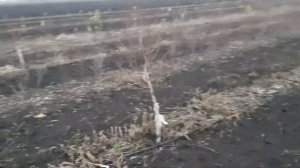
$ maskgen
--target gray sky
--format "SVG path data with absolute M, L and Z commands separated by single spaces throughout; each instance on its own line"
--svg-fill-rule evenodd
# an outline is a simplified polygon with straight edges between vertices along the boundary
M 83 0 L 0 0 L 0 3 L 9 3 L 7 4 L 14 3 L 34 3 L 49 2 L 57 2 L 72 1 L 85 1 Z

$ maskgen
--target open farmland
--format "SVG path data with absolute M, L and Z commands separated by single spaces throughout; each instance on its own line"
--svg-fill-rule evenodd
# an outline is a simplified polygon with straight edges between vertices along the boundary
M 220 168 L 265 168 L 300 167 L 300 100 L 300 7 L 300 3 L 295 0 L 272 0 L 206 1 L 183 4 L 156 4 L 152 6 L 131 4 L 127 7 L 110 10 L 99 10 L 69 14 L 57 12 L 49 15 L 30 15 L 20 19 L 17 15 L 0 20 L 0 168 L 68 168 L 129 167 L 140 168 L 144 167 L 155 168 Z M 160 111 L 168 123 L 162 127 L 161 142 L 155 143 L 156 138 L 153 108 L 155 101 L 154 97 L 158 100 Z

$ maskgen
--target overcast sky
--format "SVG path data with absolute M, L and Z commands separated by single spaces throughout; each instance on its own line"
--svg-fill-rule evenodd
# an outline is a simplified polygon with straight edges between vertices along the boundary
M 83 0 L 0 0 L 0 3 L 35 3 L 50 2 L 55 2 L 70 1 L 85 1 Z

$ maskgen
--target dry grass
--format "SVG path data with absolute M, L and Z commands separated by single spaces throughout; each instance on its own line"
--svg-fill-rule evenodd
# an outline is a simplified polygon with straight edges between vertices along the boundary
M 194 91 L 191 98 L 184 107 L 174 108 L 173 112 L 166 115 L 169 124 L 163 130 L 162 134 L 163 142 L 172 139 L 185 136 L 191 133 L 212 127 L 218 122 L 222 120 L 238 120 L 242 114 L 254 112 L 260 105 L 269 102 L 275 94 L 283 94 L 293 87 L 299 87 L 300 77 L 300 68 L 296 68 L 290 72 L 284 72 L 275 73 L 270 77 L 256 80 L 252 86 L 248 87 L 239 87 L 229 90 L 218 92 L 212 90 L 204 93 L 199 90 Z M 154 117 L 153 113 L 144 112 L 138 116 L 134 116 L 137 121 L 129 126 L 113 127 L 105 132 L 96 133 L 91 137 L 86 137 L 83 143 L 78 146 L 65 146 L 64 148 L 70 157 L 70 162 L 65 162 L 60 165 L 60 168 L 76 167 L 85 168 L 93 168 L 98 164 L 105 164 L 110 163 L 115 166 L 120 167 L 124 166 L 126 163 L 123 156 L 132 153 L 143 150 L 146 146 L 154 144 L 147 139 L 147 135 L 155 135 L 155 130 Z M 280 73 L 281 79 L 277 77 Z
M 99 133 L 93 131 L 93 135 L 89 137 L 87 136 L 84 137 L 83 142 L 78 145 L 66 145 L 62 146 L 65 152 L 69 157 L 69 162 L 63 162 L 58 165 L 49 165 L 49 168 L 90 168 L 103 167 L 105 168 L 112 165 L 118 168 L 121 168 L 125 162 L 124 158 L 124 154 L 128 154 L 133 153 L 142 149 L 147 145 L 151 145 L 151 141 L 147 140 L 146 135 L 150 134 L 155 135 L 154 113 L 146 113 L 144 112 L 139 115 L 134 124 L 126 125 L 121 127 L 117 126 L 113 126 L 108 130 L 99 132 Z
M 249 88 L 245 87 L 239 87 L 235 89 L 218 93 L 214 91 L 210 91 L 206 93 L 197 90 L 193 96 L 188 102 L 187 106 L 178 108 L 166 116 L 169 124 L 163 131 L 162 135 L 164 140 L 180 137 L 212 126 L 220 120 L 238 118 L 242 114 L 248 112 L 253 112 L 260 105 L 269 100 L 272 94 L 285 91 L 293 86 L 291 80 L 295 80 L 299 83 L 299 73 L 295 73 L 292 79 L 276 80 L 278 79 L 269 79 L 257 81 L 255 86 Z M 119 168 L 125 165 L 124 154 L 135 152 L 140 150 L 147 145 L 151 144 L 146 137 L 147 134 L 155 135 L 155 125 L 152 113 L 143 113 L 141 117 L 141 124 L 134 123 L 129 126 L 114 126 L 109 130 L 99 132 L 94 132 L 92 136 L 88 137 L 86 136 L 81 144 L 62 146 L 69 157 L 69 161 L 55 166 L 49 165 L 50 168 L 85 168 L 108 167 L 108 165 L 113 165 Z M 101 86 L 101 88 L 123 88 L 123 86 L 135 86 L 144 87 L 145 85 L 142 80 L 140 71 L 123 70 L 118 75 L 115 71 L 100 80 L 107 84 L 107 87 Z M 54 40 L 61 41 L 74 41 L 75 37 L 59 37 Z M 53 60 L 53 63 L 62 63 L 66 61 L 60 55 Z M 198 25 L 210 22 L 201 20 L 200 19 Z M 187 27 L 195 23 L 188 22 L 183 25 Z M 168 29 L 170 25 L 160 25 L 159 29 L 164 26 Z M 85 41 L 93 43 L 88 37 Z M 279 85 L 273 85 L 273 83 L 282 83 Z M 241 15 L 235 19 L 240 19 Z M 181 27 L 178 24 L 176 28 Z M 242 16 L 242 18 L 250 16 Z M 158 102 L 153 101 L 154 104 Z
M 109 163 L 118 167 L 118 168 L 122 166 L 123 158 L 122 153 L 127 150 L 134 148 L 134 146 L 129 144 L 128 142 L 124 141 L 124 137 L 116 136 L 108 136 L 101 132 L 97 134 L 95 131 L 92 137 L 84 137 L 84 141 L 81 145 L 77 146 L 73 145 L 69 146 L 65 146 L 63 147 L 65 151 L 68 155 L 71 161 L 67 162 L 64 162 L 57 166 L 50 165 L 49 167 L 70 168 L 86 168 L 105 167 L 103 168 L 110 167 L 104 164 Z
M 221 120 L 225 120 L 240 119 L 241 115 L 253 112 L 259 107 L 272 99 L 275 94 L 284 94 L 294 87 L 299 87 L 300 75 L 300 69 L 299 67 L 291 71 L 283 73 L 281 72 L 275 73 L 269 78 L 264 78 L 254 81 L 254 85 L 247 87 L 238 87 L 232 90 L 228 90 L 221 92 L 209 91 L 205 93 L 202 93 L 198 90 L 195 91 L 192 98 L 188 101 L 187 106 L 178 108 L 167 117 L 170 124 L 164 131 L 168 137 L 182 136 L 194 131 L 201 130 L 204 128 L 208 128 Z M 278 74 L 281 78 L 277 78 Z

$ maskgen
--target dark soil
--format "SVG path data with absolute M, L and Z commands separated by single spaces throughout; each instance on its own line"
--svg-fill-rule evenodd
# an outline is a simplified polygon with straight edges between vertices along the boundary
M 151 104 L 147 90 L 137 88 L 136 90 L 131 90 L 111 91 L 104 94 L 92 91 L 88 94 L 80 97 L 80 101 L 75 98 L 71 101 L 66 101 L 58 97 L 51 106 L 39 107 L 35 107 L 35 104 L 21 107 L 17 107 L 10 112 L 7 118 L 0 117 L 0 147 L 2 150 L 0 154 L 0 167 L 7 168 L 36 166 L 45 167 L 48 162 L 60 161 L 64 157 L 60 150 L 44 150 L 61 144 L 70 139 L 74 140 L 77 133 L 89 134 L 94 130 L 100 130 L 108 128 L 112 125 L 122 125 L 130 120 L 130 114 L 136 114 L 138 108 L 144 111 L 150 111 L 149 107 Z M 196 64 L 189 70 L 177 74 L 166 79 L 166 84 L 159 88 L 155 88 L 157 95 L 163 111 L 167 111 L 166 107 L 184 106 L 184 102 L 189 99 L 187 92 L 193 91 L 197 88 L 203 90 L 207 90 L 213 88 L 220 90 L 243 85 L 250 85 L 254 79 L 266 77 L 274 72 L 283 71 L 287 71 L 299 65 L 299 53 L 297 49 L 299 45 L 299 40 L 289 40 L 272 47 L 262 47 L 236 54 L 240 54 L 242 56 L 202 65 Z M 184 147 L 184 141 L 179 149 L 192 153 L 192 154 L 181 156 L 184 158 L 193 155 L 191 158 L 191 163 L 187 163 L 186 167 L 197 165 L 200 161 L 194 158 L 197 156 L 191 152 L 197 149 L 188 143 L 187 148 Z M 37 120 L 26 116 L 33 112 L 44 112 L 48 116 L 43 120 Z M 152 163 L 154 167 L 158 165 L 156 161 Z M 257 75 L 248 75 L 254 71 Z M 201 148 L 200 152 L 207 152 Z M 292 121 L 287 119 L 286 124 Z M 179 166 L 175 160 L 174 165 Z M 171 154 L 165 154 L 169 158 Z M 211 152 L 207 157 L 212 156 Z M 262 132 L 267 136 L 267 132 Z M 220 159 L 220 164 L 224 164 Z M 272 138 L 268 141 L 273 142 Z M 292 137 L 291 141 L 296 140 Z M 171 164 L 174 161 L 169 160 Z M 278 109 L 277 105 L 274 109 Z
M 215 89 L 219 91 L 232 88 L 239 86 L 251 85 L 254 79 L 266 77 L 275 72 L 283 72 L 288 71 L 300 64 L 296 63 L 296 62 L 300 61 L 300 58 L 296 48 L 300 43 L 297 39 L 284 41 L 272 47 L 259 47 L 246 51 L 242 51 L 235 53 L 231 53 L 233 58 L 229 59 L 219 60 L 215 62 L 200 64 L 195 63 L 195 65 L 190 69 L 166 78 L 167 83 L 173 87 L 163 88 L 157 88 L 157 95 L 160 99 L 161 104 L 168 107 L 173 107 L 183 102 L 185 98 L 185 91 L 193 92 L 195 88 L 199 88 L 201 90 L 206 91 L 210 89 Z
M 269 103 L 260 108 L 254 113 L 244 117 L 235 126 L 231 124 L 223 123 L 214 128 L 210 129 L 205 132 L 191 136 L 192 141 L 182 140 L 178 141 L 171 149 L 165 149 L 155 156 L 153 160 L 147 162 L 149 168 L 255 168 L 300 168 L 300 112 L 300 91 L 296 90 L 289 95 L 276 97 Z M 218 153 L 208 150 L 212 149 Z M 203 145 L 204 141 L 208 145 Z M 131 166 L 135 168 L 140 166 Z
M 148 89 L 138 85 L 132 85 L 122 89 L 118 88 L 108 89 L 104 86 L 104 91 L 99 92 L 94 88 L 88 88 L 99 81 L 100 61 L 91 57 L 84 59 L 76 60 L 62 64 L 51 64 L 39 69 L 35 66 L 28 67 L 25 72 L 12 77 L 4 75 L 0 77 L 0 100 L 9 102 L 7 105 L 1 101 L 0 118 L 0 168 L 45 168 L 48 163 L 55 164 L 68 159 L 59 145 L 64 144 L 79 144 L 85 135 L 91 135 L 93 131 L 105 130 L 112 126 L 123 126 L 127 123 L 132 123 L 132 116 L 145 112 L 151 112 L 151 103 Z M 206 38 L 198 37 L 181 37 L 175 40 L 180 42 L 175 47 L 176 53 L 169 53 L 170 46 L 161 47 L 157 55 L 164 57 L 156 62 L 159 67 L 159 61 L 166 63 L 184 60 L 184 56 L 189 55 L 185 61 L 193 60 L 194 64 L 186 69 L 177 69 L 176 73 L 153 82 L 155 92 L 163 113 L 171 112 L 170 108 L 186 106 L 195 90 L 207 91 L 213 88 L 216 92 L 235 88 L 239 86 L 251 86 L 256 79 L 269 78 L 276 73 L 290 71 L 300 65 L 300 39 L 279 39 L 277 44 L 269 46 L 229 53 L 229 51 L 218 57 L 204 58 L 200 61 L 194 61 L 192 54 L 197 53 L 197 58 L 213 50 L 221 51 L 231 42 L 242 42 L 254 41 L 268 37 L 284 37 L 285 31 L 293 32 L 294 17 L 283 17 L 288 19 L 277 23 L 265 22 L 259 25 L 260 19 L 250 20 L 251 24 L 239 27 L 240 23 L 226 24 L 224 33 L 217 36 L 211 31 L 224 28 L 217 25 L 205 25 L 205 32 L 195 27 L 194 34 L 202 33 L 213 34 Z M 300 168 L 298 160 L 300 149 L 299 123 L 300 115 L 297 111 L 299 106 L 300 90 L 285 96 L 279 96 L 267 105 L 260 108 L 257 112 L 245 117 L 234 126 L 229 123 L 221 123 L 216 127 L 201 133 L 194 133 L 191 137 L 193 141 L 180 140 L 170 146 L 164 146 L 161 152 L 142 160 L 148 164 L 143 167 L 160 167 L 164 168 L 173 167 L 189 167 L 268 168 L 287 167 Z M 112 56 L 101 59 L 101 72 L 103 76 L 116 73 L 121 69 L 127 72 L 134 69 L 130 65 L 135 59 L 136 69 L 141 68 L 143 61 L 141 56 L 143 51 L 135 50 L 125 53 L 111 53 L 119 47 L 119 43 L 105 46 Z M 88 46 L 80 49 L 76 48 L 62 51 L 68 56 L 78 58 L 88 53 L 93 54 L 98 53 L 97 46 Z M 33 63 L 40 56 L 42 65 L 58 53 L 38 53 L 27 56 L 32 58 Z M 72 24 L 64 28 L 51 29 L 55 35 L 64 29 L 72 33 Z M 25 5 L 23 9 L 14 15 L 9 17 L 13 18 L 33 8 Z M 178 2 L 172 1 L 173 5 L 192 3 L 198 0 L 185 0 Z M 128 3 L 124 2 L 127 6 L 110 10 L 118 10 L 131 8 L 134 3 Z M 208 143 L 208 147 L 218 152 L 214 152 L 198 144 L 202 141 Z M 139 3 L 146 8 L 152 7 L 150 2 L 143 1 Z M 68 12 L 49 9 L 49 16 L 53 12 L 57 14 Z M 168 0 L 157 4 L 161 6 L 167 6 L 172 2 Z M 47 8 L 52 4 L 40 4 L 33 7 Z M 40 16 L 39 11 L 33 11 L 27 16 Z M 131 26 L 116 22 L 116 28 Z M 130 167 L 142 167 L 139 163 L 133 161 Z M 9 6 L 6 12 L 10 13 L 15 11 L 15 7 Z M 72 13 L 79 9 L 76 5 L 69 8 Z M 160 20 L 153 18 L 144 22 L 155 23 Z M 16 59 L 10 58 L 3 65 L 10 61 L 17 63 Z M 46 114 L 41 118 L 35 118 L 36 114 Z M 90 91 L 85 93 L 75 89 L 81 89 Z M 117 3 L 109 0 L 109 5 Z M 189 17 L 198 17 L 195 13 Z M 82 25 L 80 29 L 84 30 L 86 26 Z M 73 91 L 64 91 L 66 87 Z M 12 100 L 21 101 L 13 104 Z M 216 41 L 213 45 L 209 46 L 212 41 Z M 50 32 L 42 32 L 39 34 L 47 34 Z M 276 32 L 283 32 L 279 36 Z M 219 16 L 224 14 L 217 12 Z M 54 94 L 55 98 L 51 99 Z

